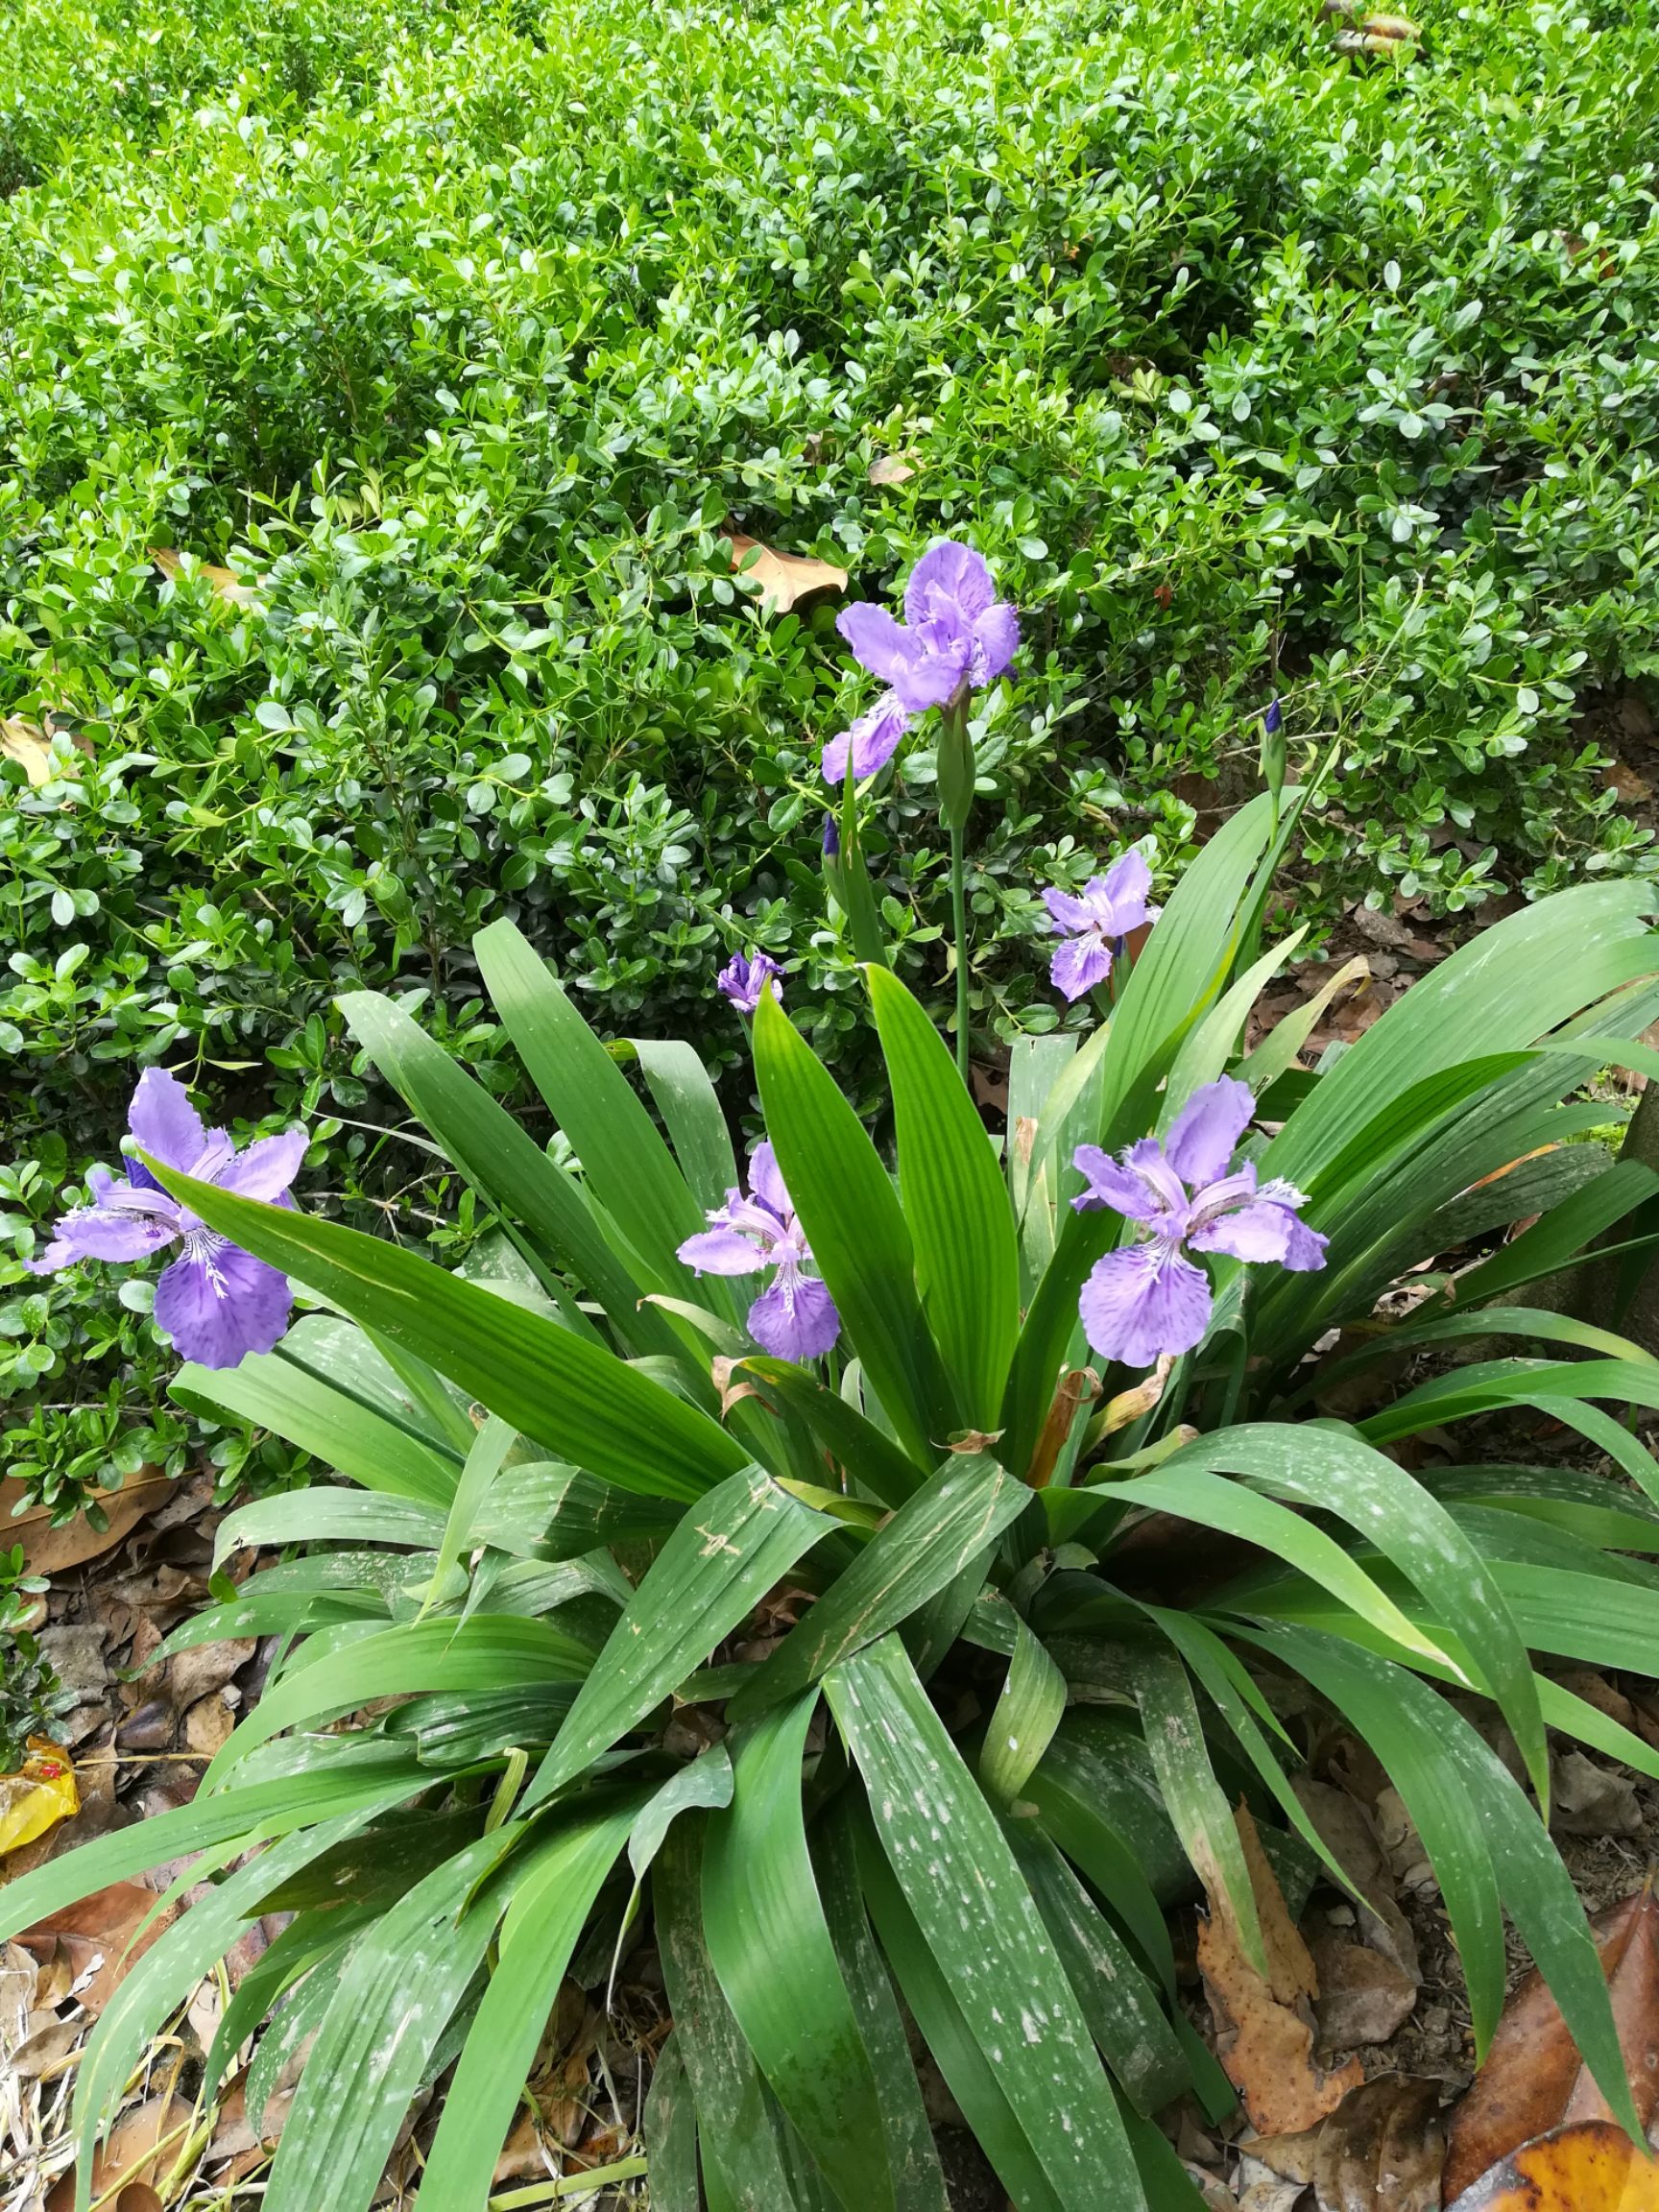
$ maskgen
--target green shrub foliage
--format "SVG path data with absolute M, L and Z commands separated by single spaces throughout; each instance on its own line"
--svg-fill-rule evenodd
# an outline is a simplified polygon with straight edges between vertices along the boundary
M 0 76 L 0 713 L 60 712 L 60 780 L 0 803 L 0 1022 L 11 1160 L 35 1159 L 38 1202 L 6 1197 L 12 1244 L 113 1140 L 137 1064 L 212 1075 L 244 1119 L 319 1115 L 330 1190 L 362 1220 L 378 1198 L 418 1237 L 449 1210 L 418 1188 L 421 1160 L 345 1121 L 382 1121 L 330 1006 L 343 987 L 426 993 L 422 1021 L 494 1090 L 516 1089 L 466 947 L 493 917 L 523 927 L 612 1035 L 683 1030 L 738 939 L 758 941 L 803 974 L 816 1046 L 872 1097 L 848 945 L 822 922 L 815 754 L 859 695 L 823 607 L 769 617 L 731 572 L 724 529 L 837 563 L 872 596 L 939 531 L 971 529 L 1026 617 L 1026 651 L 978 712 L 973 1011 L 982 1040 L 1052 1028 L 1032 884 L 1082 878 L 1100 846 L 1149 835 L 1166 882 L 1192 841 L 1186 777 L 1249 789 L 1261 709 L 1279 691 L 1294 751 L 1335 738 L 1341 771 L 1305 827 L 1299 892 L 1315 921 L 1356 891 L 1407 889 L 1442 909 L 1650 863 L 1575 721 L 1601 687 L 1653 677 L 1659 277 L 1652 8 L 1449 10 L 1409 64 L 1351 63 L 1292 0 L 1161 5 L 585 6 L 579 13 L 487 1 L 14 1 Z M 0 1261 L 0 1358 L 42 1482 L 72 1503 L 84 1479 L 176 1450 L 142 1315 L 55 1302 Z M 916 836 L 926 756 L 871 801 L 868 844 L 901 974 L 928 1006 L 943 1000 L 944 871 Z M 257 603 L 221 597 L 195 560 L 234 569 Z

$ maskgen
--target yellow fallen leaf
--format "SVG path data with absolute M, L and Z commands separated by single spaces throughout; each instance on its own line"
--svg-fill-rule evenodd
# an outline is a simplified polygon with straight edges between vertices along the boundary
M 1633 2145 L 1623 2129 L 1608 2122 L 1591 2122 L 1564 2128 L 1529 2143 L 1495 2166 L 1455 2200 L 1449 2212 L 1659 2212 L 1659 2161 Z
M 821 591 L 844 591 L 848 581 L 848 571 L 819 560 L 781 553 L 743 534 L 728 534 L 733 570 L 758 584 L 761 602 L 770 613 L 785 613 L 804 599 Z
M 0 721 L 0 756 L 18 761 L 23 766 L 29 784 L 36 789 L 45 785 L 51 779 L 50 753 L 50 733 L 21 716 L 9 716 Z
M 257 608 L 262 604 L 258 591 L 228 568 L 204 562 L 198 564 L 199 572 L 210 584 L 216 595 L 232 604 L 247 608 Z M 170 579 L 176 580 L 183 574 L 183 563 L 180 554 L 172 548 L 152 548 L 150 557 L 157 568 Z
M 18 1773 L 0 1777 L 0 1857 L 22 1847 L 79 1811 L 79 1798 L 72 1766 L 66 1754 L 45 1738 L 29 1738 L 27 1760 Z

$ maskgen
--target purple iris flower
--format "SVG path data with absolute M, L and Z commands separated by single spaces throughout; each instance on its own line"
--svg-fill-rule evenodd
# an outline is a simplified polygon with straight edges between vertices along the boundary
M 1183 1256 L 1183 1249 L 1228 1254 L 1246 1262 L 1276 1262 L 1298 1272 L 1323 1268 L 1327 1239 L 1297 1218 L 1307 1197 L 1283 1179 L 1259 1184 L 1253 1163 L 1229 1174 L 1230 1162 L 1255 1108 L 1248 1084 L 1224 1077 L 1194 1092 L 1176 1118 L 1166 1144 L 1149 1136 L 1130 1147 L 1118 1161 L 1096 1146 L 1078 1146 L 1073 1162 L 1088 1179 L 1089 1190 L 1072 1202 L 1079 1211 L 1108 1208 L 1150 1228 L 1149 1239 L 1122 1247 L 1097 1262 L 1084 1286 L 1079 1307 L 1088 1342 L 1099 1354 L 1140 1368 L 1197 1346 L 1209 1328 L 1213 1300 L 1206 1272 Z
M 1262 717 L 1263 733 L 1268 737 L 1278 734 L 1283 725 L 1283 711 L 1280 700 L 1276 694 L 1271 700 Z
M 709 1229 L 684 1241 L 677 1255 L 698 1274 L 738 1276 L 775 1267 L 775 1280 L 749 1308 L 749 1332 L 766 1352 L 790 1360 L 806 1360 L 828 1352 L 839 1335 L 839 1316 L 826 1284 L 802 1272 L 812 1258 L 768 1142 L 760 1142 L 750 1158 L 748 1195 L 736 1188 L 728 1190 L 726 1206 L 709 1213 Z
M 41 1257 L 28 1263 L 32 1272 L 45 1275 L 85 1259 L 129 1263 L 178 1244 L 180 1255 L 162 1272 L 156 1286 L 153 1317 L 185 1358 L 210 1368 L 232 1367 L 249 1352 L 269 1352 L 286 1329 L 293 1299 L 287 1277 L 211 1230 L 161 1187 L 141 1161 L 132 1161 L 126 1181 L 96 1167 L 88 1176 L 94 1203 L 64 1215 Z M 289 1132 L 257 1141 L 239 1155 L 224 1131 L 205 1132 L 183 1086 L 168 1072 L 150 1068 L 139 1078 L 130 1111 L 129 1130 L 138 1145 L 167 1166 L 250 1198 L 284 1205 L 309 1142 L 304 1131 Z
M 998 600 L 988 565 L 974 548 L 952 540 L 932 546 L 913 568 L 905 589 L 903 625 L 878 604 L 861 602 L 847 607 L 836 625 L 859 662 L 887 686 L 876 705 L 825 748 L 822 766 L 827 781 L 840 783 L 850 761 L 859 781 L 886 764 L 916 715 L 951 702 L 964 685 L 979 689 L 1006 670 L 1020 642 L 1017 613 L 1011 605 Z
M 1128 934 L 1157 916 L 1147 904 L 1152 876 L 1143 855 L 1133 850 L 1122 854 L 1104 875 L 1092 878 L 1079 896 L 1049 887 L 1042 893 L 1054 929 L 1066 938 L 1051 957 L 1051 981 L 1070 1002 L 1104 982 Z
M 755 1014 L 763 993 L 769 988 L 776 990 L 781 968 L 763 951 L 757 950 L 751 955 L 738 954 L 720 971 L 716 978 L 717 987 L 739 1012 L 748 1015 Z

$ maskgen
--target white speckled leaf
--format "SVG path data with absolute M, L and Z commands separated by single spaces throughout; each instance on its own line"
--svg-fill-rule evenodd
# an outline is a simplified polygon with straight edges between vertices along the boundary
M 873 1823 L 903 1897 L 1002 2096 L 1066 2212 L 1142 2212 L 1143 2201 L 1121 2123 L 1082 2012 L 998 1820 L 963 1763 L 897 1637 L 890 1635 L 831 1671 L 824 1684 L 839 1727 L 865 1781 Z

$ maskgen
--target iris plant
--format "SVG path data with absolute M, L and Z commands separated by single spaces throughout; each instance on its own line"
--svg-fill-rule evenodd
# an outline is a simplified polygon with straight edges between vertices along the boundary
M 184 1357 L 211 1369 L 234 1366 L 246 1353 L 270 1351 L 287 1327 L 293 1297 L 286 1276 L 217 1235 L 161 1187 L 142 1161 L 132 1160 L 123 1181 L 97 1167 L 88 1176 L 94 1202 L 63 1216 L 42 1257 L 29 1263 L 33 1272 L 45 1275 L 84 1260 L 131 1263 L 177 1246 L 179 1255 L 159 1277 L 153 1316 Z M 128 1129 L 138 1146 L 168 1166 L 250 1198 L 286 1205 L 308 1142 L 305 1131 L 289 1132 L 257 1141 L 239 1154 L 223 1130 L 204 1131 L 182 1084 L 164 1070 L 149 1069 L 140 1078 L 131 1105 Z

